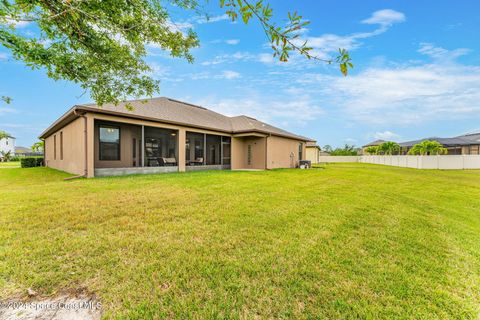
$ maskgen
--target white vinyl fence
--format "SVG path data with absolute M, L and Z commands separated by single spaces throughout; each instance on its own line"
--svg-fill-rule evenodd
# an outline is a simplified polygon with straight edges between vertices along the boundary
M 358 162 L 394 166 L 421 169 L 480 169 L 480 155 L 449 155 L 427 156 L 419 156 L 401 155 L 393 156 L 368 155 L 364 156 L 320 156 L 320 163 L 349 162 Z
M 319 159 L 319 163 L 334 163 L 343 162 L 341 163 L 348 162 L 359 162 L 359 156 L 320 156 Z

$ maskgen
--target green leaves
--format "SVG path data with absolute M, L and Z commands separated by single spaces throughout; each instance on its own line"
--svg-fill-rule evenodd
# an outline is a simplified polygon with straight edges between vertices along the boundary
M 400 146 L 398 143 L 390 141 L 386 141 L 377 147 L 377 153 L 375 154 L 379 154 L 392 155 L 400 151 Z
M 40 152 L 44 150 L 44 141 L 39 141 L 35 143 L 31 146 L 32 151 L 35 152 Z
M 10 133 L 9 135 L 7 132 L 0 130 L 0 140 L 10 137 Z
M 307 42 L 299 40 L 301 33 L 310 22 L 303 19 L 303 17 L 296 12 L 289 12 L 287 17 L 288 19 L 284 27 L 279 26 L 271 20 L 273 16 L 273 11 L 268 3 L 266 4 L 261 0 L 252 3 L 248 0 L 220 0 L 220 8 L 227 7 L 226 13 L 232 21 L 237 20 L 239 16 L 245 24 L 248 24 L 252 17 L 256 17 L 260 23 L 267 37 L 273 52 L 273 56 L 278 58 L 282 62 L 287 62 L 293 51 L 309 59 L 320 61 L 330 64 L 334 62 L 338 64 L 341 72 L 344 76 L 348 75 L 349 70 L 353 68 L 353 64 L 348 52 L 344 49 L 339 49 L 339 55 L 333 60 L 320 58 L 310 52 L 314 49 L 309 47 Z
M 348 76 L 348 70 L 353 68 L 354 67 L 351 59 L 348 52 L 344 49 L 339 49 L 339 54 L 336 58 L 336 62 L 338 63 L 341 71 L 344 76 Z
M 447 154 L 448 150 L 441 145 L 438 141 L 432 140 L 425 140 L 415 145 L 409 150 L 408 154 L 411 155 L 438 155 Z
M 10 104 L 12 100 L 12 98 L 8 96 L 2 96 L 1 95 L 0 100 L 7 104 Z
M 199 46 L 196 34 L 192 31 L 183 32 L 172 27 L 168 13 L 158 0 L 145 1 L 141 0 L 126 1 L 108 0 L 94 0 L 72 1 L 52 0 L 46 1 L 20 0 L 15 2 L 0 2 L 0 44 L 10 49 L 15 58 L 23 61 L 32 68 L 45 68 L 48 76 L 56 80 L 63 79 L 78 83 L 84 89 L 89 91 L 92 97 L 98 104 L 115 103 L 132 97 L 151 96 L 159 90 L 159 82 L 149 76 L 150 68 L 144 60 L 147 53 L 146 45 L 153 45 L 169 52 L 171 56 L 183 58 L 190 62 L 194 61 L 189 49 Z M 20 21 L 27 18 L 34 21 L 41 30 L 38 37 L 32 38 L 19 33 L 5 23 L 7 15 L 12 20 Z M 180 0 L 170 0 L 186 10 L 197 5 L 196 1 Z
M 0 0 L 0 44 L 11 50 L 15 59 L 23 61 L 26 65 L 34 69 L 44 68 L 48 76 L 55 80 L 66 80 L 77 83 L 89 93 L 97 104 L 114 103 L 134 97 L 151 96 L 159 90 L 159 82 L 149 76 L 150 68 L 146 62 L 147 46 L 152 45 L 168 52 L 171 56 L 185 59 L 189 62 L 194 62 L 190 50 L 200 45 L 197 36 L 192 30 L 177 30 L 169 17 L 169 4 L 182 9 L 200 11 L 201 7 L 198 0 L 168 0 L 167 4 L 160 0 L 88 0 L 76 1 L 54 0 Z M 301 40 L 301 33 L 309 22 L 296 12 L 289 12 L 287 22 L 281 26 L 273 22 L 273 11 L 269 4 L 261 0 L 219 0 L 219 4 L 233 22 L 240 19 L 246 24 L 256 17 L 264 31 L 273 51 L 273 56 L 284 62 L 288 61 L 294 52 L 309 59 L 338 64 L 342 74 L 347 75 L 353 64 L 347 51 L 341 48 L 335 61 L 320 58 L 311 53 L 313 49 L 306 42 Z M 14 25 L 19 22 L 36 23 L 40 32 L 33 37 L 17 31 Z M 1 102 L 10 103 L 10 98 L 1 96 Z

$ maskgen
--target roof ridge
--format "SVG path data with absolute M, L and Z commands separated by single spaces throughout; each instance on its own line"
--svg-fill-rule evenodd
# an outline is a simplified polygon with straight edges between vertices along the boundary
M 198 108 L 205 110 L 206 110 L 213 111 L 211 110 L 201 106 L 190 103 L 175 99 L 166 97 L 165 98 L 170 101 L 184 104 L 190 106 Z M 213 112 L 215 112 L 214 110 Z

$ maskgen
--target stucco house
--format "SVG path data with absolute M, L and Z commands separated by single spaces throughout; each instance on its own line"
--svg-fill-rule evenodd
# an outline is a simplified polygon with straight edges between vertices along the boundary
M 450 138 L 433 137 L 399 143 L 401 150 L 401 154 L 407 154 L 408 152 L 414 145 L 426 140 L 431 140 L 439 142 L 443 147 L 447 149 L 448 155 L 480 155 L 480 133 L 476 132 L 462 135 Z
M 400 150 L 399 154 L 404 155 L 408 154 L 408 152 L 413 146 L 426 140 L 430 140 L 439 142 L 443 147 L 447 149 L 448 155 L 480 155 L 480 132 L 475 132 L 453 137 L 446 138 L 436 137 L 432 137 L 416 140 L 403 142 L 399 142 Z M 361 147 L 365 153 L 365 149 L 370 146 L 377 146 L 387 141 L 381 140 L 377 140 Z
M 319 163 L 319 159 L 321 150 L 320 145 L 319 147 L 315 141 L 308 141 L 306 144 L 306 160 L 312 161 L 310 162 L 313 164 L 315 164 Z
M 44 131 L 39 137 L 45 141 L 45 166 L 88 177 L 144 173 L 152 173 L 216 169 L 257 169 L 294 168 L 305 156 L 305 146 L 311 139 L 294 134 L 244 115 L 229 117 L 199 106 L 164 97 L 126 102 L 115 105 L 98 106 L 94 104 L 75 105 Z M 128 106 L 134 106 L 132 111 Z
M 12 156 L 15 154 L 15 137 L 9 136 L 8 137 L 0 139 L 0 152 L 2 152 L 6 153 L 10 152 Z

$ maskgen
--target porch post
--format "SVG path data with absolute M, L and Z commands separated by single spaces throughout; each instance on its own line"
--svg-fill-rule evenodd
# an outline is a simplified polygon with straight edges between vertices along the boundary
M 178 144 L 178 171 L 181 172 L 185 172 L 186 170 L 186 130 L 182 128 L 180 128 L 178 132 L 178 141 L 177 146 Z
M 145 165 L 145 148 L 144 129 L 144 125 L 142 125 L 141 136 L 141 157 L 142 161 L 141 162 L 141 166 L 144 167 Z
M 222 167 L 223 165 L 223 136 L 220 136 L 221 140 L 220 138 L 220 163 Z
M 204 146 L 203 151 L 204 149 L 203 157 L 204 155 L 203 160 L 203 164 L 201 165 L 206 165 L 206 158 L 207 152 L 206 147 L 207 149 L 206 142 L 206 134 L 204 134 Z

